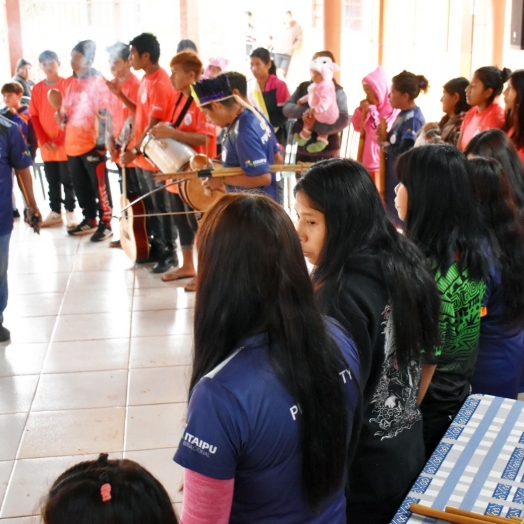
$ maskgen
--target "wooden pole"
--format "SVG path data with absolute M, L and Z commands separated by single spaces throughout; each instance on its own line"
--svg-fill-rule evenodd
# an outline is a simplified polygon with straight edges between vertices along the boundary
M 506 0 L 491 0 L 493 28 L 493 54 L 492 63 L 500 68 L 504 67 L 503 66 L 504 33 Z
M 19 59 L 23 57 L 22 34 L 20 7 L 20 0 L 6 0 L 6 16 L 8 32 L 8 41 L 11 71 L 11 75 L 16 74 L 16 64 Z
M 341 41 L 342 9 L 341 0 L 324 0 L 324 49 L 331 51 L 334 55 L 336 60 L 339 64 L 341 60 Z M 338 82 L 340 79 L 339 72 L 335 72 L 334 77 Z
M 385 27 L 386 5 L 386 0 L 379 0 L 379 8 L 378 39 L 378 65 L 383 66 L 384 64 L 384 58 L 385 36 Z

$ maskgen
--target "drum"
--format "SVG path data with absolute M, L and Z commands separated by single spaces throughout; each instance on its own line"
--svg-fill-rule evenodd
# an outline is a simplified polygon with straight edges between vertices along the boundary
M 155 139 L 149 134 L 145 139 L 141 147 L 141 152 L 163 173 L 175 173 L 179 171 L 185 170 L 188 166 L 191 159 L 196 153 L 191 147 L 176 140 L 171 138 L 161 139 Z
M 179 187 L 181 197 L 187 205 L 196 211 L 205 211 L 209 208 L 226 193 L 225 186 L 212 191 L 205 190 L 202 184 L 202 180 L 198 178 L 192 178 L 182 182 Z M 204 155 L 195 155 L 190 162 L 190 169 L 195 170 L 204 169 L 210 167 L 210 160 Z M 211 162 L 214 167 L 221 167 L 221 164 L 217 162 Z

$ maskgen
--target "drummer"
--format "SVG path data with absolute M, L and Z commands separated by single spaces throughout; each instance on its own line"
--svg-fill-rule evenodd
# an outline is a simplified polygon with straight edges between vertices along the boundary
M 277 188 L 275 174 L 270 172 L 270 165 L 279 150 L 279 146 L 272 128 L 264 117 L 238 96 L 233 94 L 227 75 L 223 74 L 213 79 L 205 79 L 194 84 L 193 89 L 201 109 L 212 123 L 220 127 L 226 128 L 222 151 L 222 163 L 224 167 L 241 167 L 243 174 L 225 178 L 209 178 L 204 184 L 209 190 L 218 189 L 224 182 L 228 191 L 235 191 L 264 192 L 277 202 Z
M 175 106 L 170 123 L 160 123 L 151 129 L 150 134 L 157 139 L 171 138 L 189 145 L 198 153 L 204 154 L 211 159 L 217 155 L 216 130 L 214 125 L 208 122 L 206 117 L 196 103 L 191 95 L 191 86 L 200 76 L 202 69 L 202 63 L 195 53 L 188 51 L 184 51 L 177 54 L 171 61 L 171 81 L 176 93 Z M 174 215 L 174 220 L 179 232 L 179 236 L 183 257 L 183 265 L 163 275 L 161 280 L 170 281 L 187 278 L 193 278 L 185 287 L 185 291 L 194 291 L 196 273 L 193 256 L 193 246 L 197 225 L 193 211 L 181 198 L 178 192 L 178 184 L 166 187 L 171 193 L 171 206 L 174 212 L 190 212 L 185 215 Z

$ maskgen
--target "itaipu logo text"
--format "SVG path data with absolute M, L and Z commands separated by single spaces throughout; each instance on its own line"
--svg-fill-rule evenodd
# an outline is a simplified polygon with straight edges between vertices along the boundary
M 258 166 L 266 163 L 266 159 L 260 159 L 252 161 L 250 160 L 246 160 L 245 163 L 245 167 L 256 167 Z
M 217 446 L 213 446 L 186 432 L 184 435 L 183 445 L 187 447 L 193 451 L 195 451 L 208 457 L 212 454 L 215 454 L 217 450 Z

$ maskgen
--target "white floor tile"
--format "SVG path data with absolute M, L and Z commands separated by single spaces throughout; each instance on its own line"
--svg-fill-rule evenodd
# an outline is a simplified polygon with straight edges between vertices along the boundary
M 70 275 L 69 273 L 49 273 L 43 279 L 41 275 L 36 274 L 28 275 L 11 275 L 8 269 L 8 279 L 11 294 L 59 293 L 65 291 Z
M 54 374 L 45 374 L 41 377 L 32 407 L 32 411 L 47 411 L 124 406 L 126 401 L 127 371 L 121 370 L 103 371 Z
M 178 310 L 145 311 L 133 312 L 132 319 L 132 337 L 172 335 L 189 334 L 193 333 L 193 321 L 194 309 L 180 309 Z
M 167 284 L 164 288 L 157 287 L 153 288 L 138 288 L 135 292 L 133 306 L 134 311 L 160 310 L 167 309 L 181 309 L 194 308 L 195 304 L 195 293 L 189 293 L 184 291 L 183 287 L 174 287 Z M 184 285 L 190 281 L 185 280 Z
M 128 369 L 129 353 L 129 338 L 120 338 L 119 339 L 53 342 L 50 346 L 42 373 L 61 373 L 123 369 Z M 1 352 L 0 354 L 0 364 L 1 362 Z
M 130 332 L 131 313 L 123 311 L 121 312 L 99 313 L 93 313 L 81 315 L 60 315 L 54 339 L 54 341 L 93 340 L 103 339 L 128 337 Z M 115 300 L 119 299 L 115 296 Z
M 0 506 L 1 506 L 8 484 L 9 478 L 11 474 L 13 468 L 14 462 L 12 461 L 4 461 L 0 463 Z M 1 521 L 0 519 L 0 524 L 6 524 Z
M 68 287 L 68 291 L 97 290 L 108 290 L 131 289 L 134 285 L 134 271 L 96 271 L 83 273 L 81 272 L 75 272 L 70 275 L 70 282 Z
M 90 253 L 82 252 L 77 255 L 75 261 L 73 271 L 82 272 L 119 271 L 120 272 L 132 269 L 134 271 L 134 264 L 122 250 L 112 250 L 108 246 L 106 252 L 102 252 Z
M 120 452 L 123 447 L 125 408 L 104 408 L 100 409 L 87 409 L 63 411 L 32 412 L 29 416 L 22 440 L 20 451 L 17 459 L 23 459 L 56 456 L 62 456 L 91 453 L 110 452 Z
M 99 290 L 66 291 L 61 315 L 74 315 L 95 313 L 131 311 L 132 299 L 132 290 L 125 289 L 105 291 Z
M 173 448 L 177 447 L 184 431 L 186 420 L 187 408 L 186 403 L 174 403 L 172 404 L 164 404 L 140 406 L 130 406 L 128 410 L 127 417 L 125 444 L 125 451 L 166 448 Z M 145 428 L 154 428 L 154 431 L 145 431 Z
M 12 311 L 6 314 L 5 325 L 11 332 L 11 342 L 17 344 L 38 343 L 49 342 L 56 323 L 56 316 L 46 316 L 27 318 L 14 316 Z M 9 303 L 7 307 L 9 308 Z
M 27 413 L 19 413 L 17 414 L 8 414 L 0 415 L 0 461 L 15 460 L 17 451 L 25 424 L 27 419 Z
M 6 321 L 12 317 L 16 318 L 25 317 L 45 316 L 58 315 L 64 297 L 64 293 L 58 293 L 20 294 L 10 294 L 8 301 L 8 307 L 5 313 Z M 42 278 L 46 278 L 44 275 Z
M 34 396 L 39 377 L 34 375 L 5 377 L 0 378 L 0 414 L 11 413 L 23 413 L 28 412 Z
M 136 337 L 131 339 L 130 368 L 154 367 L 188 365 L 192 364 L 193 335 L 173 335 L 169 336 L 143 337 Z
M 0 377 L 6 376 L 23 375 L 35 375 L 41 372 L 44 360 L 48 347 L 48 343 L 22 344 L 11 343 L 0 348 Z
M 129 396 L 129 405 L 144 405 L 183 402 L 187 401 L 188 388 L 190 377 L 190 368 L 187 366 L 177 366 L 173 367 L 132 369 L 130 373 Z

